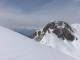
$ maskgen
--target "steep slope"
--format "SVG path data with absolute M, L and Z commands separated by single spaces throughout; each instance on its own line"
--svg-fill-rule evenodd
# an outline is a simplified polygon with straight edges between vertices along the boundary
M 77 60 L 75 59 L 70 56 L 66 55 L 58 50 L 56 49 L 54 49 L 47 47 L 41 45 L 36 42 L 35 42 L 31 39 L 28 38 L 24 36 L 19 34 L 19 33 L 14 32 L 6 28 L 0 27 L 0 60 Z
M 42 40 L 41 39 L 40 43 L 50 47 L 55 48 L 61 51 L 70 56 L 74 57 L 79 60 L 80 60 L 80 52 L 79 54 L 80 50 L 80 24 L 72 24 L 71 26 L 74 32 L 73 34 L 74 34 L 77 39 L 78 40 L 74 39 L 73 41 L 69 41 L 65 39 L 66 40 L 63 40 L 57 37 L 58 36 L 52 33 L 48 33 L 48 31 L 44 36 Z

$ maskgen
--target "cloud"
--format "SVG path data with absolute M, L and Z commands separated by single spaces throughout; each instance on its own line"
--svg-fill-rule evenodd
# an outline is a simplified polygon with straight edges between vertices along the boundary
M 13 4 L 9 4 L 12 3 L 7 1 L 6 3 L 6 0 L 2 0 L 5 1 L 1 3 L 0 6 L 0 25 L 10 28 L 14 28 L 22 26 L 33 26 L 37 27 L 42 26 L 49 22 L 51 20 L 64 20 L 70 23 L 72 23 L 79 22 L 80 24 L 79 18 L 80 20 L 80 5 L 79 7 L 77 3 L 80 3 L 73 0 L 55 0 L 51 1 L 48 3 L 49 0 L 45 3 L 42 2 L 41 1 L 39 5 L 38 4 L 39 2 L 38 3 L 36 2 L 33 3 L 31 2 L 31 4 L 34 4 L 34 7 L 32 6 L 33 8 L 37 9 L 34 11 L 33 10 L 34 9 L 31 9 L 32 11 L 30 11 L 26 10 L 27 9 L 29 9 L 31 8 L 31 5 L 30 7 L 29 5 L 30 8 L 26 8 L 25 6 L 23 9 L 19 3 L 16 8 L 15 4 L 14 6 L 14 2 Z M 34 0 L 29 0 L 29 1 L 33 1 Z M 35 5 L 38 5 L 39 6 L 36 6 Z M 38 8 L 40 10 L 37 10 Z M 25 10 L 24 12 L 24 8 L 25 9 Z M 19 1 L 21 0 L 17 0 Z M 25 1 L 27 0 L 23 0 Z M 43 1 L 45 2 L 45 0 Z M 41 4 L 42 4 L 43 4 L 42 6 Z M 41 6 L 40 8 L 40 4 Z M 22 3 L 22 0 L 21 1 Z
M 22 10 L 22 11 L 29 12 L 29 13 L 35 11 L 40 10 L 40 8 L 48 3 L 52 2 L 54 0 L 1 0 L 2 4 L 3 2 L 5 6 L 6 5 L 9 7 L 11 7 Z
M 10 8 L 12 9 L 8 8 L 10 9 L 5 8 L 1 8 L 0 13 L 0 25 L 10 28 L 13 28 L 23 26 L 39 26 L 42 22 L 42 20 L 45 20 L 46 16 L 45 18 L 45 15 L 38 15 L 38 13 L 34 14 L 35 13 L 30 14 L 20 13 L 19 10 L 17 10 Z M 42 18 L 43 18 L 44 19 L 42 19 Z

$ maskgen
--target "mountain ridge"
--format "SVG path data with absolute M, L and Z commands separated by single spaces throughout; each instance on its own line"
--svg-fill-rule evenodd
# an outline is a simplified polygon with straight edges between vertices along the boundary
M 58 38 L 61 38 L 62 40 L 65 40 L 65 39 L 69 41 L 72 41 L 76 39 L 77 40 L 77 37 L 75 37 L 75 35 L 74 35 L 74 31 L 71 25 L 71 26 L 67 23 L 63 21 L 54 21 L 47 24 L 43 28 L 42 30 L 40 29 L 40 30 L 38 30 L 33 34 L 33 38 L 35 38 L 35 40 L 38 40 L 38 39 L 41 40 L 45 34 L 46 35 L 46 33 L 53 33 L 54 34 L 57 35 Z M 40 39 L 39 38 L 40 38 Z

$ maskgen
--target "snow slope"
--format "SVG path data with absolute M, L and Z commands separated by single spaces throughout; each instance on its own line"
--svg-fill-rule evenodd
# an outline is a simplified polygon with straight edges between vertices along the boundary
M 58 50 L 57 49 L 53 49 L 48 47 L 43 46 L 33 40 L 26 37 L 16 32 L 14 32 L 6 28 L 0 27 L 0 60 L 76 60 L 76 59 L 70 56 L 66 55 Z
M 50 47 L 55 48 L 61 51 L 61 52 L 65 52 L 64 53 L 77 59 L 80 60 L 80 24 L 73 24 L 71 25 L 74 31 L 75 31 L 74 34 L 77 38 L 77 40 L 75 40 L 72 42 L 65 40 L 63 40 L 57 37 L 55 34 L 52 33 L 48 34 L 50 33 L 46 33 L 46 34 L 40 42 L 40 43 Z

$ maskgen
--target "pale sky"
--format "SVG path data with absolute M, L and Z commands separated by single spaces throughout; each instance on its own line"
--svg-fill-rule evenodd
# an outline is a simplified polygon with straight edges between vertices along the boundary
M 10 28 L 15 28 L 23 26 L 27 26 L 25 27 L 30 26 L 39 27 L 44 25 L 50 21 L 53 20 L 53 21 L 56 20 L 63 20 L 71 24 L 72 23 L 80 23 L 80 0 L 0 0 L 0 25 L 3 26 Z

